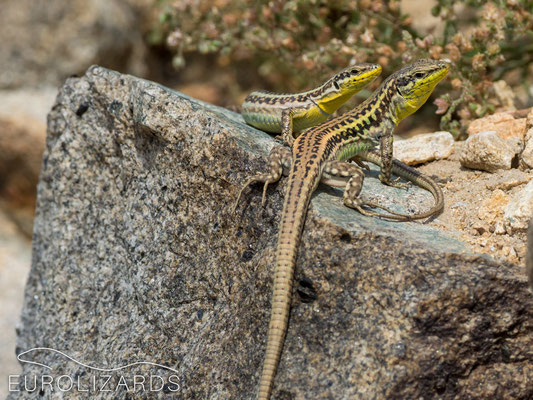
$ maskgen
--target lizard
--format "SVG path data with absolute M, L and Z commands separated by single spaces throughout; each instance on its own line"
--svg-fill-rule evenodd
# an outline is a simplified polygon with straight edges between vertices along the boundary
M 261 90 L 250 93 L 243 102 L 241 113 L 244 119 L 248 124 L 266 132 L 275 133 L 281 133 L 283 142 L 292 147 L 295 138 L 301 131 L 325 121 L 342 105 L 376 78 L 381 72 L 381 65 L 367 63 L 358 63 L 342 70 L 334 75 L 324 83 L 316 88 L 305 92 L 290 94 L 278 94 Z
M 294 271 L 301 233 L 312 194 L 320 182 L 335 183 L 337 179 L 348 180 L 343 197 L 344 205 L 357 209 L 367 215 L 376 215 L 363 209 L 364 202 L 358 197 L 361 190 L 364 174 L 356 165 L 344 162 L 358 155 L 368 156 L 369 151 L 379 147 L 379 158 L 381 162 L 381 171 L 379 178 L 383 183 L 392 186 L 400 186 L 390 179 L 393 167 L 392 150 L 393 130 L 399 122 L 419 109 L 426 101 L 435 87 L 446 75 L 449 69 L 448 62 L 427 59 L 418 61 L 401 69 L 388 77 L 372 95 L 351 111 L 308 129 L 297 137 L 291 149 L 280 146 L 274 147 L 270 154 L 269 171 L 256 175 L 246 182 L 237 199 L 237 204 L 245 187 L 255 182 L 264 182 L 263 201 L 264 205 L 267 185 L 280 179 L 284 165 L 290 165 L 289 179 L 282 212 L 277 244 L 271 311 L 265 356 L 259 383 L 257 400 L 269 400 L 282 350 L 288 324 Z
M 325 120 L 354 94 L 360 91 L 381 73 L 381 68 L 378 64 L 360 63 L 343 69 L 317 88 L 305 92 L 293 94 L 278 94 L 262 90 L 250 93 L 246 98 L 242 106 L 242 115 L 247 123 L 259 129 L 273 133 L 282 133 L 284 143 L 292 147 L 295 138 L 300 132 Z M 425 218 L 440 212 L 444 205 L 442 192 L 439 186 L 430 178 L 394 159 L 392 163 L 392 172 L 397 175 L 431 192 L 435 200 L 435 205 L 425 213 L 408 216 L 404 214 L 395 213 L 388 209 L 375 204 L 372 206 L 381 208 L 396 216 L 373 213 L 372 215 L 402 221 Z M 379 165 L 379 158 L 369 152 L 367 161 Z

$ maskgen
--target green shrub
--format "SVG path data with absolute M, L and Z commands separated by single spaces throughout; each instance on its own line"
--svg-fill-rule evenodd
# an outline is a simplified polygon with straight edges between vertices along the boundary
M 432 14 L 441 18 L 443 25 L 442 34 L 424 36 L 413 28 L 411 17 L 402 13 L 399 1 L 366 0 L 306 1 L 180 0 L 160 0 L 155 3 L 160 11 L 160 18 L 152 33 L 153 42 L 164 42 L 174 53 L 174 67 L 184 68 L 188 52 L 216 53 L 220 65 L 230 65 L 235 62 L 248 61 L 277 89 L 287 92 L 305 88 L 310 80 L 317 81 L 353 62 L 377 62 L 383 66 L 385 75 L 418 58 L 450 59 L 453 65 L 445 86 L 440 84 L 437 93 L 437 113 L 442 114 L 441 127 L 459 135 L 466 121 L 493 111 L 497 105 L 487 100 L 494 82 L 510 71 L 518 71 L 524 84 L 532 71 L 528 70 L 533 58 L 533 0 L 490 1 L 486 0 L 437 0 Z

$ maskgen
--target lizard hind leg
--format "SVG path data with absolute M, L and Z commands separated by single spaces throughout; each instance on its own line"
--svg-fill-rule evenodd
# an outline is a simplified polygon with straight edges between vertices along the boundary
M 283 173 L 287 173 L 290 168 L 292 161 L 292 153 L 287 147 L 279 146 L 274 146 L 270 152 L 268 166 L 269 168 L 267 172 L 257 174 L 250 178 L 242 187 L 238 195 L 233 208 L 233 213 L 235 213 L 240 199 L 245 189 L 252 184 L 258 182 L 264 183 L 262 198 L 262 207 L 266 202 L 266 194 L 267 188 L 270 183 L 274 183 L 278 181 Z
M 364 177 L 364 173 L 362 169 L 356 165 L 349 163 L 337 160 L 326 162 L 323 173 L 323 182 L 335 186 L 342 186 L 339 182 L 345 182 L 345 189 L 343 197 L 343 201 L 346 206 L 355 209 L 364 215 L 369 216 L 387 218 L 398 220 L 401 219 L 409 220 L 408 216 L 404 214 L 398 213 L 386 207 L 374 202 L 366 201 L 359 197 L 363 185 Z M 374 208 L 379 208 L 392 215 L 383 214 L 366 210 L 363 206 Z

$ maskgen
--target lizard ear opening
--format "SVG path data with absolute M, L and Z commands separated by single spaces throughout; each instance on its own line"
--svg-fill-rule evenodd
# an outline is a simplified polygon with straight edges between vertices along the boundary
M 333 81 L 333 86 L 334 86 L 336 90 L 340 90 L 340 87 L 338 83 L 336 82 L 338 81 Z

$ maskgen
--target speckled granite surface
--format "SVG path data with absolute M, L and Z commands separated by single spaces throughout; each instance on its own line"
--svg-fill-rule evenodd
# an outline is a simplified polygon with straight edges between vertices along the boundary
M 49 115 L 47 145 L 40 182 L 34 235 L 32 268 L 27 285 L 17 352 L 39 347 L 51 347 L 93 367 L 112 368 L 140 361 L 159 363 L 176 371 L 148 365 L 128 367 L 114 373 L 108 391 L 101 390 L 103 372 L 84 367 L 50 350 L 33 351 L 25 357 L 53 368 L 23 363 L 26 376 L 52 375 L 53 383 L 30 393 L 21 386 L 8 399 L 94 398 L 99 399 L 166 398 L 195 399 L 253 399 L 262 361 L 268 320 L 274 248 L 285 181 L 270 189 L 267 205 L 261 210 L 258 185 L 247 191 L 236 215 L 230 212 L 241 183 L 253 172 L 263 167 L 273 139 L 245 125 L 237 114 L 201 103 L 152 83 L 93 66 L 82 78 L 68 79 Z M 460 243 L 421 223 L 394 223 L 368 218 L 344 207 L 338 192 L 321 188 L 312 199 L 299 255 L 289 331 L 274 389 L 273 399 L 527 398 L 533 396 L 533 301 L 519 267 L 498 264 L 486 258 L 466 253 Z M 166 384 L 158 391 L 132 386 L 133 375 L 160 375 Z M 402 196 L 425 196 L 421 190 L 391 192 L 400 203 Z M 76 384 L 66 393 L 57 389 L 70 379 Z M 179 379 L 179 391 L 168 379 L 174 373 Z M 369 180 L 369 189 L 377 191 L 382 187 Z M 122 375 L 127 385 L 116 385 Z

